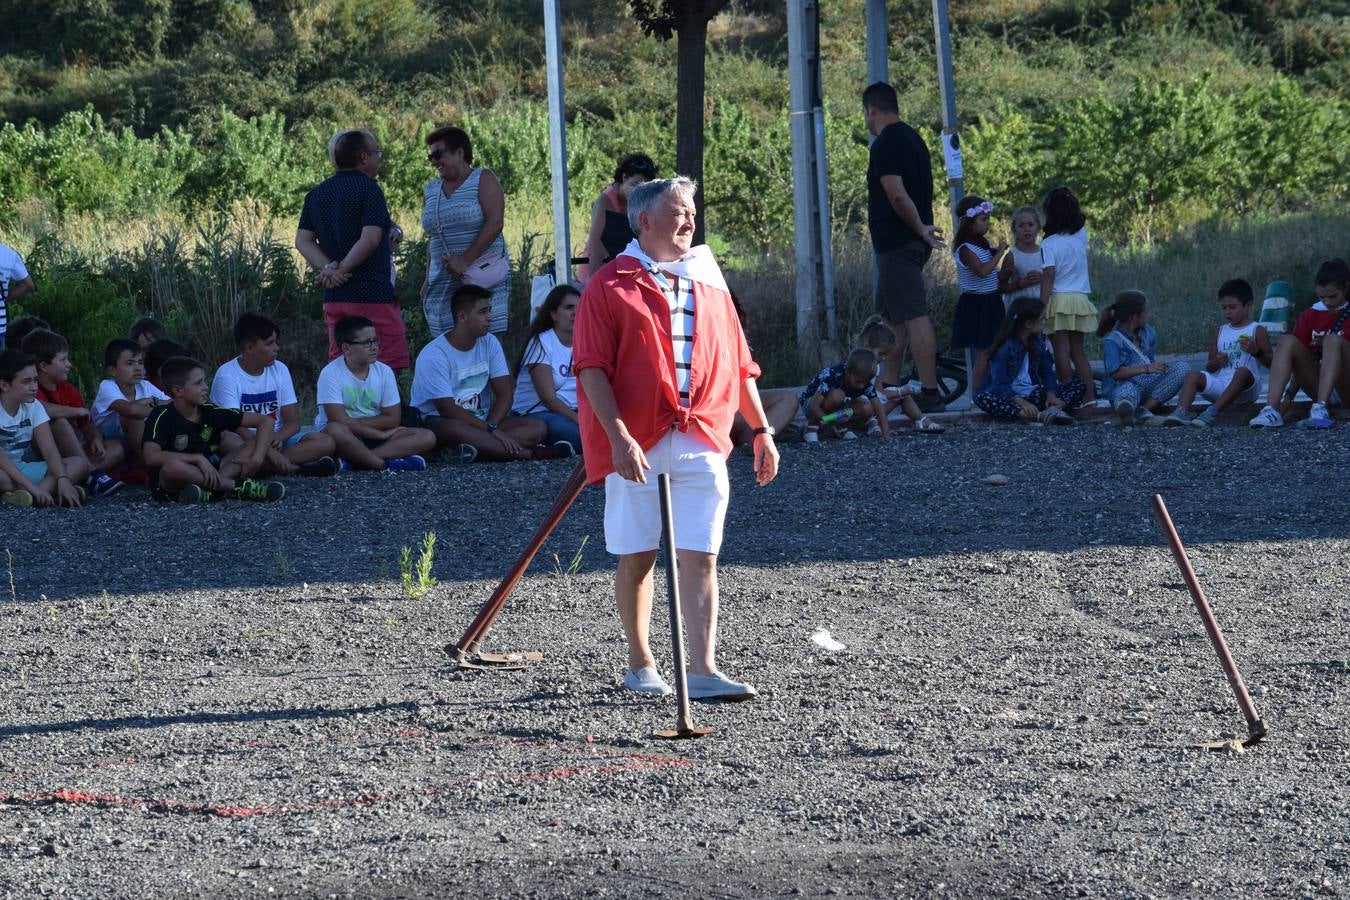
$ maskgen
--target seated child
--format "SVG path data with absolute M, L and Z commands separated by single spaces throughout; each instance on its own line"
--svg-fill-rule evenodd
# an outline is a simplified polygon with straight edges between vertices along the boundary
M 168 339 L 167 330 L 163 324 L 151 317 L 142 317 L 134 322 L 129 329 L 127 337 L 136 342 L 143 350 L 147 350 L 156 342 Z M 154 371 L 151 376 L 157 377 L 158 373 Z
M 1150 311 L 1147 298 L 1141 291 L 1128 290 L 1121 293 L 1099 313 L 1097 335 L 1105 338 L 1103 345 L 1105 375 L 1102 388 L 1103 398 L 1112 402 L 1122 424 L 1161 425 L 1163 420 L 1152 413 L 1178 392 L 1190 367 L 1184 362 L 1169 364 L 1156 361 L 1157 332 L 1148 322 Z
M 101 382 L 91 410 L 91 417 L 99 432 L 106 438 L 122 440 L 127 447 L 129 456 L 139 460 L 146 420 L 155 407 L 169 402 L 169 397 L 144 379 L 144 352 L 138 344 L 126 337 L 111 340 L 105 349 L 105 367 L 109 377 Z
M 1022 297 L 1013 300 L 991 346 L 987 369 L 983 383 L 978 386 L 973 397 L 974 403 L 994 418 L 1001 420 L 1036 420 L 1046 424 L 1072 425 L 1075 420 L 1065 411 L 1083 399 L 1085 384 L 1076 378 L 1060 384 L 1057 379 L 1053 351 L 1044 333 L 1046 325 L 1046 303 L 1037 297 Z
M 315 428 L 333 439 L 344 470 L 355 468 L 375 470 L 420 471 L 428 467 L 423 455 L 435 447 L 436 435 L 424 428 L 408 428 L 401 425 L 402 406 L 396 378 L 392 368 L 378 360 L 379 342 L 374 324 L 368 317 L 344 316 L 334 324 L 334 338 L 341 354 L 325 366 L 318 378 Z
M 52 435 L 62 456 L 83 458 L 90 471 L 83 486 L 94 496 L 108 496 L 123 488 L 124 484 L 107 473 L 124 459 L 126 450 L 121 441 L 113 438 L 105 440 L 93 423 L 80 391 L 67 379 L 71 368 L 68 343 L 63 337 L 45 328 L 30 332 L 24 339 L 22 350 L 35 359 L 39 384 L 38 399 L 51 421 Z
M 145 423 L 143 455 L 150 472 L 151 494 L 158 500 L 193 503 L 222 499 L 229 496 L 242 500 L 268 502 L 283 499 L 286 490 L 280 482 L 248 478 L 258 470 L 269 444 L 270 420 L 258 413 L 222 408 L 209 403 L 205 368 L 195 360 L 177 356 L 161 366 L 161 375 L 173 398 L 169 404 L 157 407 Z M 242 426 L 256 429 L 251 439 L 228 451 L 221 447 L 221 436 Z
M 880 362 L 876 370 L 875 387 L 883 402 L 883 410 L 887 417 L 897 406 L 912 421 L 914 430 L 921 434 L 940 434 L 946 429 L 935 419 L 923 413 L 913 397 L 914 392 L 908 385 L 896 386 L 885 384 L 882 377 L 883 368 Z M 865 322 L 859 340 L 860 346 L 874 352 L 880 360 L 885 359 L 895 348 L 897 341 L 895 333 L 880 317 L 874 315 Z
M 851 353 L 845 363 L 828 367 L 820 371 L 799 397 L 800 407 L 806 419 L 804 439 L 812 444 L 819 441 L 822 427 L 837 421 L 844 439 L 854 439 L 862 429 L 870 436 L 889 437 L 889 429 L 883 405 L 873 383 L 878 361 L 872 350 L 859 348 Z
M 47 321 L 37 316 L 25 315 L 9 322 L 6 334 L 6 346 L 10 349 L 20 349 L 23 341 L 28 335 L 37 330 L 53 330 Z
M 74 483 L 87 474 L 87 463 L 78 456 L 62 457 L 52 436 L 49 419 L 42 405 L 37 401 L 38 379 L 35 359 L 19 350 L 0 351 L 0 502 L 18 506 L 81 506 L 82 492 Z
M 1233 279 L 1223 283 L 1218 292 L 1220 311 L 1226 322 L 1217 329 L 1210 349 L 1205 371 L 1188 372 L 1179 394 L 1177 410 L 1163 421 L 1166 426 L 1185 425 L 1208 427 L 1222 410 L 1235 401 L 1251 402 L 1254 398 L 1268 372 L 1266 365 L 1273 357 L 1269 338 L 1265 329 L 1251 319 L 1254 297 L 1250 284 L 1243 279 Z M 1200 415 L 1192 415 L 1191 405 L 1198 392 L 1211 403 Z
M 450 305 L 456 328 L 433 339 L 419 352 L 414 369 L 412 400 L 442 446 L 459 446 L 460 460 L 513 460 L 571 455 L 575 448 L 569 444 L 548 448 L 538 446 L 547 434 L 547 425 L 539 419 L 511 415 L 514 387 L 500 343 L 489 331 L 492 313 L 491 294 L 484 288 L 464 284 L 454 291 Z M 484 409 L 484 391 L 491 391 L 491 405 Z
M 267 418 L 273 432 L 259 472 L 263 474 L 329 476 L 337 473 L 339 465 L 334 455 L 337 445 L 332 437 L 310 428 L 301 428 L 298 402 L 288 368 L 279 359 L 279 329 L 269 318 L 253 313 L 244 313 L 235 324 L 233 334 L 240 355 L 220 366 L 211 382 L 211 402 L 220 407 L 258 413 Z
M 1344 260 L 1334 259 L 1323 263 L 1316 272 L 1315 287 L 1319 301 L 1298 316 L 1290 337 L 1281 340 L 1271 364 L 1266 406 L 1248 423 L 1253 427 L 1281 427 L 1284 423 L 1281 409 L 1285 392 L 1291 383 L 1314 399 L 1308 418 L 1299 423 L 1301 427 L 1328 428 L 1335 424 L 1327 409 L 1336 394 L 1342 404 L 1350 400 L 1350 305 L 1347 301 L 1347 291 L 1350 287 L 1350 268 Z
M 161 391 L 165 390 L 159 379 L 159 370 L 168 359 L 176 357 L 191 357 L 191 352 L 186 346 L 170 339 L 164 338 L 155 341 L 148 346 L 145 351 L 145 366 L 146 380 Z

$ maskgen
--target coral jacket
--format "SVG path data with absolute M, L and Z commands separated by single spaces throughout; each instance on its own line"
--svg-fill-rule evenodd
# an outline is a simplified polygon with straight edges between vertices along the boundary
M 760 376 L 728 292 L 699 281 L 693 282 L 695 324 L 691 366 L 689 409 L 680 407 L 675 371 L 670 308 L 666 297 L 639 261 L 622 254 L 601 268 L 588 282 L 579 304 L 573 337 L 573 372 L 595 367 L 602 370 L 612 385 L 620 420 L 646 453 L 673 427 L 697 433 L 726 456 L 732 449 L 730 433 L 744 380 Z M 578 381 L 579 420 L 589 484 L 598 483 L 614 470 L 610 443 Z

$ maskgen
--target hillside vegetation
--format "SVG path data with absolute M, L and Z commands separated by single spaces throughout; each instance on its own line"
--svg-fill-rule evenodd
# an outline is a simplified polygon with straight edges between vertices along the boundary
M 240 219 L 274 225 L 283 242 L 305 191 L 329 171 L 324 144 L 335 129 L 368 124 L 385 142 L 383 183 L 410 236 L 403 268 L 410 282 L 420 280 L 417 211 L 422 184 L 431 176 L 420 139 L 435 124 L 460 123 L 473 135 L 477 157 L 498 173 L 508 194 L 507 237 L 516 261 L 534 267 L 551 255 L 542 24 L 538 0 L 61 0 L 0 2 L 0 236 L 55 266 L 108 280 L 115 261 L 178 253 L 172 268 L 191 270 L 201 235 Z M 958 107 L 963 125 L 968 190 L 993 198 L 1005 212 L 1060 182 L 1071 184 L 1085 203 L 1097 237 L 1137 253 L 1204 228 L 1206 235 L 1288 217 L 1330 217 L 1329 240 L 1343 242 L 1347 152 L 1350 4 L 1343 0 L 957 0 L 952 4 Z M 777 271 L 792 244 L 785 27 L 780 1 L 735 0 L 710 32 L 705 179 L 709 234 L 732 269 Z M 592 200 L 622 153 L 645 149 L 669 172 L 674 156 L 675 47 L 643 36 L 621 0 L 569 0 L 564 5 L 573 238 L 581 242 Z M 862 242 L 866 145 L 857 98 L 865 78 L 863 0 L 832 0 L 822 27 L 833 218 L 842 259 Z M 929 2 L 890 2 L 891 75 L 902 96 L 902 115 L 935 138 L 939 115 Z M 149 274 L 109 281 L 106 288 L 141 310 L 164 305 Z M 276 301 L 281 308 L 315 303 L 312 287 L 290 278 Z M 258 230 L 238 239 L 253 247 Z

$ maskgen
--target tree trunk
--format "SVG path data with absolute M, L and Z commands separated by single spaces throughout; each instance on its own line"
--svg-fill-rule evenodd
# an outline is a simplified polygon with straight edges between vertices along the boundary
M 708 22 L 725 6 L 726 0 L 705 0 L 700 7 L 689 12 L 677 33 L 677 86 L 676 165 L 677 173 L 694 179 L 699 183 L 695 198 L 697 215 L 694 245 L 704 243 L 705 214 L 703 185 L 705 79 L 705 65 Z

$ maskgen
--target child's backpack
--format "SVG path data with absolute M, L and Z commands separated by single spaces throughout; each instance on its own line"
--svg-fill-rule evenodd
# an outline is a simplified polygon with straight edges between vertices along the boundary
M 1267 287 L 1265 297 L 1259 315 L 1258 322 L 1272 338 L 1288 333 L 1293 320 L 1292 311 L 1292 302 L 1293 289 L 1290 283 L 1283 281 L 1272 281 Z

